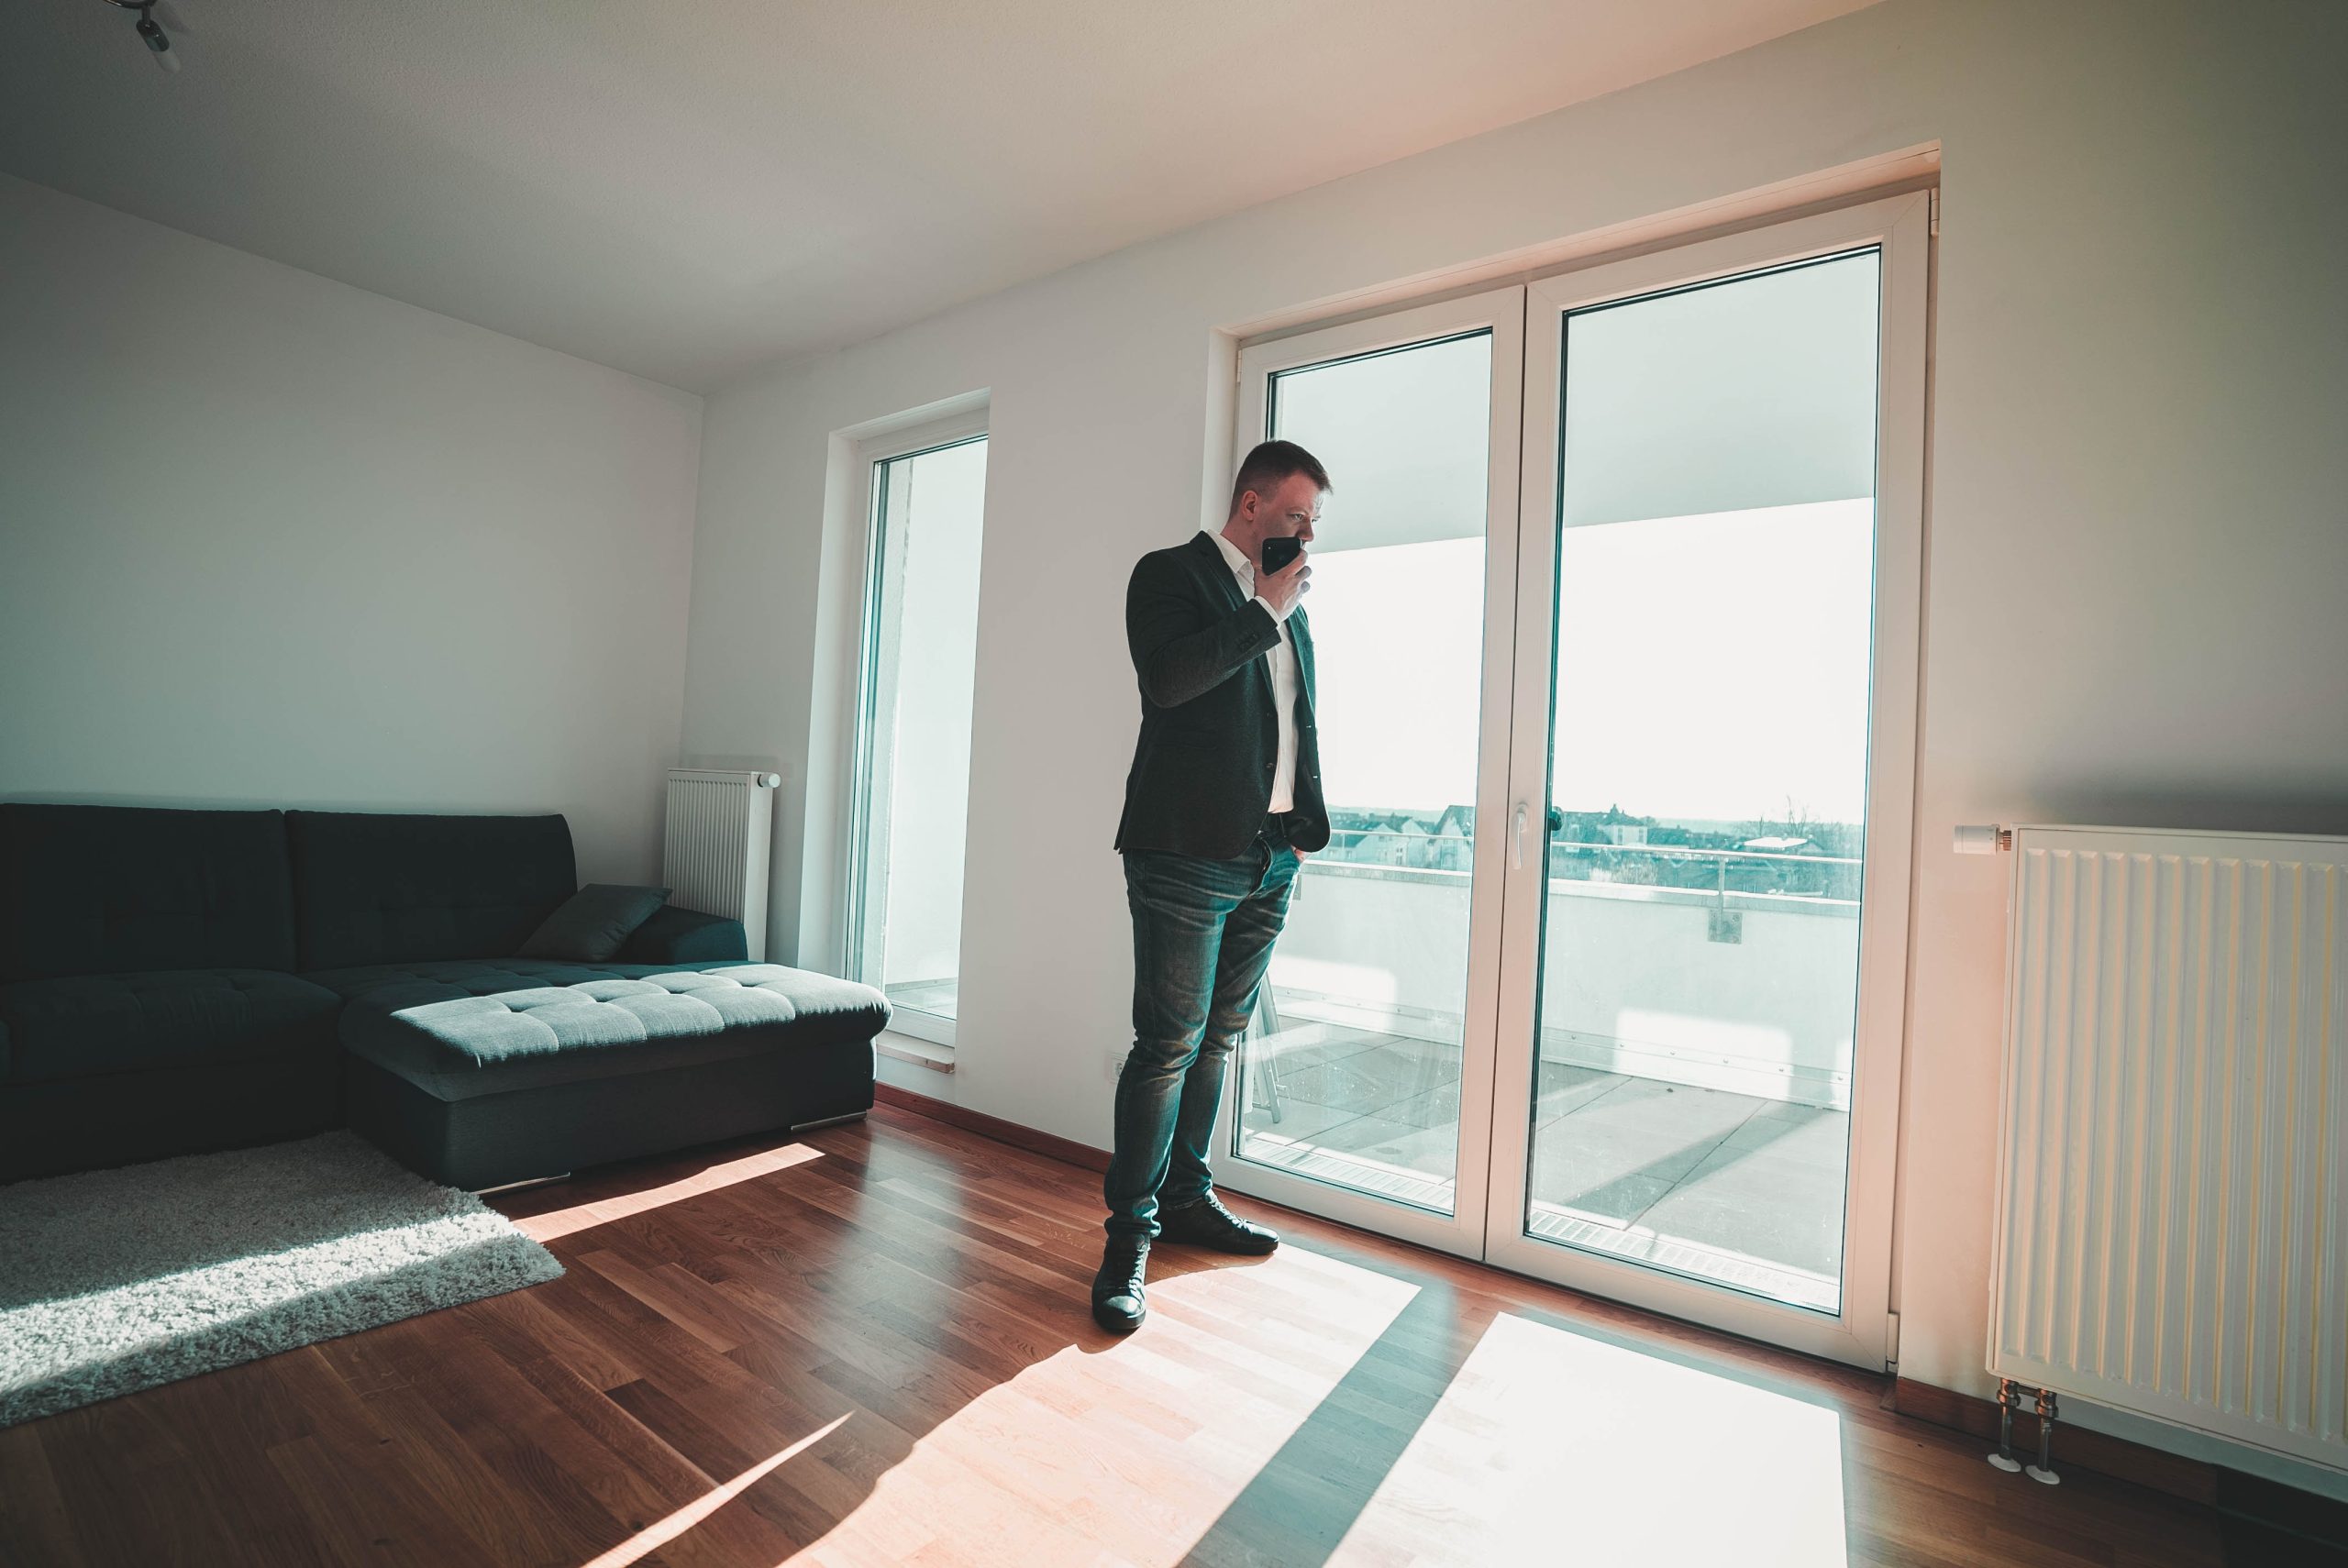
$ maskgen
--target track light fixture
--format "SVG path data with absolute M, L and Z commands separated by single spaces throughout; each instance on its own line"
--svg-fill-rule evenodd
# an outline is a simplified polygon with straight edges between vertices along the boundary
M 137 13 L 135 30 L 150 50 L 157 64 L 165 71 L 175 72 L 180 69 L 179 58 L 173 51 L 169 37 L 151 14 L 158 0 L 107 0 L 108 4 Z

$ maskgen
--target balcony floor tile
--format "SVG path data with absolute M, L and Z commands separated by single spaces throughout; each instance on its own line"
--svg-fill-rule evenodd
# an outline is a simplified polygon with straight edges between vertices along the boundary
M 1725 1138 L 1715 1155 L 1734 1152 L 1746 1154 L 1765 1153 L 1772 1158 L 1792 1160 L 1830 1171 L 1839 1183 L 1847 1165 L 1848 1114 L 1817 1107 L 1764 1107 Z M 1708 1174 L 1700 1166 L 1690 1180 Z
M 1624 1076 L 1571 1064 L 1545 1061 L 1539 1065 L 1534 1121 L 1535 1128 L 1545 1127 L 1560 1116 L 1572 1112 L 1628 1081 Z
M 1833 1277 L 1839 1271 L 1844 1184 L 1841 1175 L 1802 1162 L 1760 1154 L 1723 1168 L 1701 1171 L 1658 1199 L 1641 1218 L 1641 1224 L 1671 1238 L 1703 1247 L 1733 1252 L 1786 1267 Z
M 1531 1197 L 1599 1224 L 1646 1232 L 1721 1255 L 1833 1278 L 1838 1274 L 1849 1121 L 1842 1111 L 1639 1077 L 1565 1063 L 1545 1062 L 1537 1071 Z M 1277 1125 L 1249 1092 L 1246 1131 L 1336 1157 L 1362 1160 L 1365 1184 L 1375 1186 L 1379 1167 L 1401 1167 L 1447 1183 L 1456 1176 L 1460 1054 L 1457 1047 L 1326 1023 L 1301 1023 L 1246 1049 L 1270 1051 L 1285 1115 Z
M 1383 1115 L 1356 1117 L 1313 1140 L 1320 1148 L 1420 1172 L 1446 1181 L 1456 1178 L 1457 1143 L 1456 1127 L 1421 1127 Z
M 1456 1082 L 1440 1086 L 1382 1109 L 1377 1114 L 1385 1119 L 1415 1128 L 1429 1130 L 1447 1129 L 1455 1138 L 1459 1121 L 1459 1088 Z
M 1283 1099 L 1280 1119 L 1274 1121 L 1268 1106 L 1251 1104 L 1243 1123 L 1246 1133 L 1294 1141 L 1308 1141 L 1320 1145 L 1331 1129 L 1356 1119 L 1358 1114 L 1346 1108 L 1319 1106 Z
M 1379 1110 L 1436 1088 L 1456 1084 L 1459 1076 L 1458 1050 L 1413 1041 L 1395 1041 L 1370 1050 L 1291 1070 L 1283 1064 L 1278 1072 L 1278 1087 L 1284 1101 L 1348 1108 L 1361 1114 Z
M 1673 1182 L 1691 1172 L 1712 1149 L 1750 1117 L 1757 1102 L 1744 1096 L 1633 1078 L 1541 1128 L 1536 1144 L 1535 1166 L 1548 1165 L 1565 1182 L 1579 1181 L 1590 1188 L 1632 1175 Z

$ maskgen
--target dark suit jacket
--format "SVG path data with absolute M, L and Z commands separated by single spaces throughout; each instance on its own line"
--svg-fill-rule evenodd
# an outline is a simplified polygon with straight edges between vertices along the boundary
M 1129 584 L 1126 614 L 1129 648 L 1138 679 L 1143 715 L 1115 847 L 1120 851 L 1163 850 L 1208 858 L 1235 859 L 1246 854 L 1268 814 L 1279 744 L 1277 712 L 1268 654 L 1279 642 L 1279 624 L 1265 607 L 1246 597 L 1218 545 L 1202 532 L 1184 545 L 1150 553 L 1138 561 Z M 1314 666 L 1310 625 L 1300 604 L 1288 618 L 1301 678 L 1296 712 L 1297 751 L 1289 836 L 1293 847 L 1309 852 L 1325 847 L 1329 835 L 1313 715 Z

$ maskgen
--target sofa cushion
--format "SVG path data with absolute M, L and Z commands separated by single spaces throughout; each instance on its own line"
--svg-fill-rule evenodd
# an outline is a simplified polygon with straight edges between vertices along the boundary
M 296 811 L 286 813 L 302 970 L 512 954 L 576 889 L 571 839 L 563 817 L 398 815 Z
M 7 1080 L 18 1084 L 248 1061 L 300 1051 L 333 1055 L 341 1000 L 334 992 L 288 974 L 257 969 L 222 967 L 54 977 L 0 986 L 0 1021 L 8 1036 Z
M 702 967 L 720 962 L 748 960 L 747 933 L 740 920 L 707 914 L 670 905 L 658 910 L 631 934 L 614 958 L 616 962 L 657 965 L 666 967 Z
M 290 970 L 296 967 L 294 907 L 283 815 L 277 811 L 206 811 L 10 802 L 0 806 L 0 982 L 119 971 L 223 967 Z
M 671 889 L 591 883 L 560 905 L 516 950 L 521 956 L 600 962 L 615 958 L 632 933 L 666 902 Z
M 780 966 L 749 964 L 690 969 L 516 960 L 429 964 L 315 974 L 309 977 L 348 998 L 339 1030 L 345 1048 L 446 1100 L 696 1064 L 756 1053 L 781 1053 L 869 1041 L 885 1025 L 890 1009 L 880 992 L 860 985 Z

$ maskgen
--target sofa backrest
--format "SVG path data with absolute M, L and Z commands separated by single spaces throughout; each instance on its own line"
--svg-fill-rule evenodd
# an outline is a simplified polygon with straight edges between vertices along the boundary
M 295 899 L 300 969 L 311 971 L 412 961 L 512 955 L 547 916 L 577 890 L 571 838 L 565 817 L 402 815 L 294 811 L 285 813 Z
M 297 945 L 284 815 L 277 811 L 219 811 L 8 802 L 0 805 L 0 982 L 135 970 L 238 967 L 285 970 L 294 967 Z

